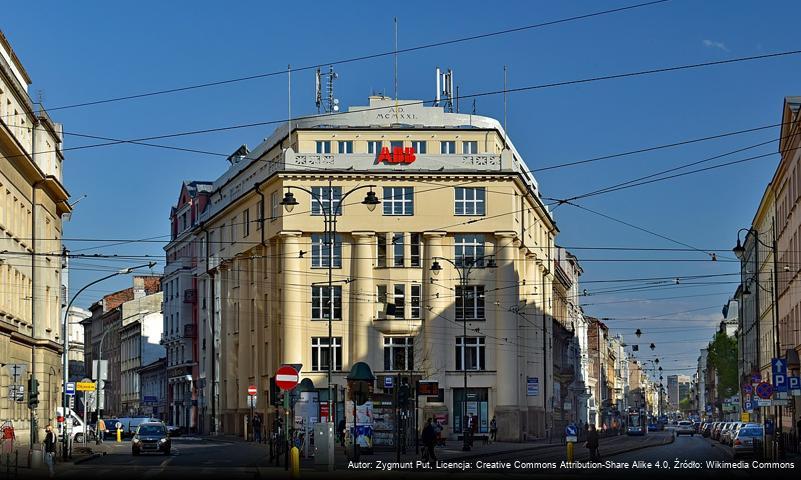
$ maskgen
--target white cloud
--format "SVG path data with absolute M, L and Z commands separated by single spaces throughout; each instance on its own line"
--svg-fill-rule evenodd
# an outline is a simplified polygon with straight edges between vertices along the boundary
M 724 43 L 722 42 L 705 39 L 703 42 L 704 46 L 711 48 L 716 48 L 728 52 L 730 51 Z

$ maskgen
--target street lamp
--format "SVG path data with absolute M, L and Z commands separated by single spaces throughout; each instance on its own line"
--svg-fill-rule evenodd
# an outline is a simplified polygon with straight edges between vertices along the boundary
M 66 461 L 69 456 L 69 446 L 66 420 L 68 417 L 68 405 L 66 391 L 66 387 L 69 380 L 69 362 L 68 358 L 69 352 L 69 340 L 68 323 L 69 313 L 72 306 L 77 297 L 87 289 L 92 286 L 119 275 L 127 275 L 140 268 L 153 268 L 157 262 L 149 262 L 149 263 L 132 267 L 125 268 L 96 280 L 91 282 L 79 289 L 69 302 L 65 311 L 63 321 L 63 384 L 64 392 L 62 400 L 62 410 L 64 417 L 64 425 L 62 428 L 63 450 L 63 457 Z
M 479 268 L 496 268 L 497 266 L 493 256 L 486 255 L 479 257 L 471 257 L 463 256 L 459 264 L 447 258 L 441 257 L 434 257 L 433 262 L 430 269 L 433 275 L 438 276 L 443 269 L 438 260 L 442 260 L 451 264 L 459 275 L 461 292 L 461 298 L 463 317 L 462 365 L 464 373 L 463 380 L 462 421 L 463 442 L 462 451 L 471 451 L 466 428 L 467 426 L 467 410 L 468 380 L 466 360 L 467 316 L 466 312 L 467 306 L 467 288 L 470 274 L 474 267 Z M 483 260 L 487 259 L 486 266 Z
M 372 189 L 377 187 L 373 185 L 358 186 L 341 195 L 337 200 L 333 197 L 333 177 L 328 177 L 328 195 L 326 199 L 322 199 L 311 190 L 297 186 L 287 187 L 284 197 L 280 203 L 288 213 L 292 212 L 295 206 L 300 205 L 291 190 L 296 189 L 308 193 L 319 207 L 324 219 L 324 227 L 325 241 L 328 246 L 328 298 L 329 304 L 328 327 L 328 356 L 327 383 L 329 412 L 327 421 L 332 424 L 335 411 L 333 403 L 332 380 L 332 371 L 334 360 L 334 355 L 332 333 L 332 323 L 335 309 L 333 291 L 333 263 L 337 229 L 336 224 L 336 217 L 341 214 L 341 206 L 345 199 L 354 192 L 368 188 L 370 189 L 361 203 L 372 213 L 381 202 Z

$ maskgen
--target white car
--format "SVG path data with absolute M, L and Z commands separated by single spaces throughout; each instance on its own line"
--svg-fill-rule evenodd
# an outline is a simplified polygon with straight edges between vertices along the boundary
M 690 434 L 690 436 L 694 436 L 695 430 L 693 423 L 690 421 L 679 421 L 675 429 L 676 435 Z

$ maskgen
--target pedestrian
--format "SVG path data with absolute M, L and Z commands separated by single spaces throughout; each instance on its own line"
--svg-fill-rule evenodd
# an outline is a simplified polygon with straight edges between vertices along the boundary
M 104 421 L 101 417 L 97 422 L 96 435 L 96 439 L 98 443 L 102 443 L 104 439 L 106 431 L 106 426 Z
M 339 438 L 341 447 L 345 447 L 345 437 L 346 423 L 344 418 L 343 418 L 339 420 L 337 431 L 338 429 Z
M 600 459 L 598 448 L 599 448 L 599 439 L 598 432 L 595 428 L 595 424 L 591 424 L 587 434 L 587 440 L 585 446 L 589 449 L 590 455 L 590 460 L 595 461 Z
M 252 421 L 253 433 L 253 440 L 258 443 L 261 443 L 261 421 L 260 414 L 256 413 L 253 417 Z
M 434 419 L 433 427 L 434 425 L 436 439 L 435 446 L 440 446 L 445 447 L 445 440 L 442 435 L 443 428 L 442 424 L 438 421 Z
M 492 442 L 496 442 L 497 432 L 497 423 L 496 418 L 497 417 L 493 416 L 490 423 L 490 433 L 491 437 L 490 438 Z
M 45 463 L 47 464 L 49 471 L 49 475 L 52 479 L 55 473 L 54 469 L 56 445 L 56 436 L 50 424 L 46 425 L 46 433 L 44 441 L 44 451 Z
M 425 449 L 423 453 L 423 460 L 431 460 L 436 461 L 435 449 L 436 437 L 436 430 L 434 426 L 434 419 L 430 418 L 427 422 L 421 434 L 421 439 L 424 445 Z

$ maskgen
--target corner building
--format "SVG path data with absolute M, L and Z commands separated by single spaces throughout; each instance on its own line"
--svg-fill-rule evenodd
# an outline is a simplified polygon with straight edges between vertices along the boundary
M 551 355 L 554 238 L 558 231 L 530 171 L 495 119 L 475 115 L 448 113 L 440 107 L 425 107 L 422 102 L 370 97 L 368 107 L 352 107 L 345 113 L 302 118 L 282 127 L 252 151 L 243 146 L 229 158 L 228 170 L 208 188 L 208 204 L 177 241 L 197 245 L 193 259 L 169 258 L 197 265 L 199 372 L 197 396 L 205 425 L 211 431 L 242 434 L 248 409 L 246 389 L 255 384 L 259 392 L 256 410 L 270 423 L 276 412 L 270 404 L 269 379 L 281 364 L 302 364 L 301 377 L 310 379 L 318 390 L 320 403 L 327 402 L 327 363 L 331 358 L 338 394 L 334 421 L 343 417 L 345 378 L 355 362 L 366 362 L 376 375 L 375 394 L 381 394 L 385 376 L 399 374 L 439 382 L 441 397 L 419 397 L 418 424 L 433 416 L 446 421 L 444 433 L 454 439 L 462 431 L 462 400 L 467 396 L 469 411 L 479 416 L 479 432 L 487 432 L 493 415 L 498 419 L 498 440 L 513 441 L 546 436 L 553 402 Z M 300 186 L 336 203 L 352 188 L 370 185 L 382 203 L 372 211 L 360 203 L 370 189 L 356 191 L 342 202 L 333 256 L 329 260 L 321 208 Z M 440 259 L 441 273 L 430 270 L 438 256 L 459 264 L 467 259 L 486 257 L 469 274 L 466 302 L 463 306 L 459 275 L 450 263 Z M 279 202 L 289 190 L 300 203 L 289 213 Z M 328 310 L 333 299 L 332 347 L 328 349 Z M 328 261 L 333 263 L 333 292 L 328 291 Z M 468 374 L 468 392 L 463 390 L 465 368 Z M 498 268 L 483 268 L 493 258 Z

